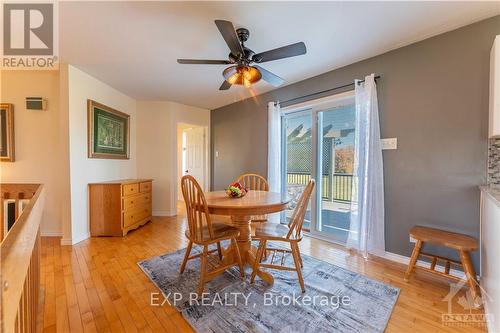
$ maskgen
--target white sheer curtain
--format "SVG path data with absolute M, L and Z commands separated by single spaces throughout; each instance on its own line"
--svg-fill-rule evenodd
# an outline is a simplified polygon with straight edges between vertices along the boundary
M 355 134 L 355 151 L 353 177 L 353 187 L 350 229 L 347 242 L 347 247 L 360 251 L 365 258 L 371 253 L 382 256 L 385 252 L 384 221 L 384 195 L 383 166 L 376 84 L 373 74 L 366 77 L 364 83 L 355 82 L 356 129 Z
M 269 102 L 268 105 L 268 177 L 269 189 L 273 192 L 281 192 L 281 125 L 280 106 L 278 102 Z M 269 222 L 279 223 L 280 214 L 272 214 L 268 216 Z

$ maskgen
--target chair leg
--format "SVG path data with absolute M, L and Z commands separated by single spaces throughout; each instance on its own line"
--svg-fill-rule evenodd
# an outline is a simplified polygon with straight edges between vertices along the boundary
M 291 245 L 292 255 L 294 260 L 295 266 L 297 273 L 302 292 L 304 293 L 305 291 L 304 281 L 302 276 L 301 267 L 301 262 L 299 256 L 300 256 L 299 251 L 298 245 L 296 242 L 292 242 Z
M 217 242 L 217 249 L 219 258 L 221 261 L 223 257 L 222 253 L 222 249 L 220 243 L 221 242 Z
M 198 290 L 198 294 L 200 297 L 202 293 L 203 293 L 205 281 L 205 277 L 207 268 L 208 246 L 206 244 L 203 249 L 203 252 L 201 256 L 200 276 L 199 286 Z
M 413 250 L 412 254 L 407 270 L 405 274 L 404 280 L 407 281 L 408 281 L 411 274 L 414 268 L 421 250 L 423 243 L 422 241 L 418 240 Z
M 236 255 L 236 259 L 239 267 L 241 277 L 242 277 L 243 280 L 245 276 L 243 263 L 242 261 L 240 252 L 237 243 L 236 239 L 232 238 L 231 241 L 231 245 L 233 248 L 233 250 Z
M 192 248 L 192 244 L 193 244 L 191 240 L 190 240 L 186 249 L 185 255 L 183 261 L 181 265 L 180 272 L 180 274 L 183 274 L 184 271 L 190 254 Z
M 297 252 L 300 264 L 300 267 L 303 268 L 303 262 L 301 256 L 300 250 L 297 244 L 298 251 Z
M 475 270 L 472 263 L 469 253 L 466 251 L 460 251 L 460 256 L 463 268 L 470 288 L 471 294 L 472 295 L 474 300 L 479 296 Z
M 251 279 L 250 283 L 252 284 L 254 281 L 258 270 L 260 265 L 260 263 L 264 253 L 266 245 L 266 240 L 262 239 L 261 239 L 259 243 L 259 245 L 254 263 L 253 264 L 253 268 L 252 272 Z

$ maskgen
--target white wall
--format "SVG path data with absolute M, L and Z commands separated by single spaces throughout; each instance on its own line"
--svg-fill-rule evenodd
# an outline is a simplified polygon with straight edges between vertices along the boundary
M 61 235 L 62 225 L 69 222 L 69 173 L 67 141 L 68 141 L 66 114 L 65 110 L 59 106 L 59 73 L 55 71 L 2 71 L 0 96 L 1 102 L 14 104 L 15 152 L 15 162 L 0 162 L 0 178 L 2 182 L 43 183 L 46 191 L 46 202 L 41 225 L 41 234 L 50 236 Z M 48 100 L 46 111 L 28 111 L 25 107 L 25 98 L 29 96 L 40 96 Z
M 138 101 L 137 106 L 137 159 L 138 178 L 153 178 L 153 215 L 160 216 L 170 216 L 176 214 L 178 175 L 177 146 L 178 148 L 177 124 L 188 124 L 209 127 L 210 123 L 210 110 L 194 107 L 172 102 L 154 102 Z M 210 138 L 209 132 L 206 139 Z
M 211 111 L 171 102 L 138 102 L 72 66 L 61 64 L 60 71 L 1 71 L 1 102 L 15 104 L 15 133 L 16 163 L 0 162 L 0 181 L 5 182 L 36 182 L 45 184 L 47 196 L 41 232 L 45 235 L 62 235 L 62 244 L 68 245 L 76 243 L 89 237 L 88 210 L 88 183 L 109 180 L 131 178 L 153 178 L 153 215 L 176 215 L 178 171 L 177 148 L 177 125 L 182 124 L 209 127 Z M 87 99 L 91 99 L 126 113 L 130 115 L 130 160 L 89 159 L 87 149 Z M 25 110 L 24 101 L 26 96 L 42 96 L 48 100 L 48 110 L 39 112 Z M 211 137 L 207 131 L 207 140 Z
M 88 183 L 108 180 L 132 178 L 137 178 L 136 151 L 136 101 L 120 92 L 72 66 L 68 66 L 68 96 L 69 118 L 69 150 L 71 197 L 71 233 L 63 235 L 63 244 L 74 244 L 89 237 L 88 212 Z M 91 99 L 130 115 L 130 160 L 94 159 L 87 158 L 87 99 Z

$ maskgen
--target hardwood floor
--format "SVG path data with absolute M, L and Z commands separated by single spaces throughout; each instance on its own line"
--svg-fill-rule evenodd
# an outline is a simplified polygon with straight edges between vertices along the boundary
M 176 217 L 156 217 L 152 222 L 130 233 L 125 237 L 109 237 L 91 238 L 72 247 L 59 245 L 59 238 L 42 238 L 42 289 L 37 326 L 38 332 L 192 332 L 190 326 L 174 308 L 169 306 L 150 306 L 150 292 L 159 292 L 137 265 L 139 260 L 180 249 L 188 245 L 184 236 L 186 224 L 184 216 L 180 215 Z M 401 293 L 391 317 L 386 332 L 485 332 L 485 328 L 469 327 L 446 327 L 442 325 L 442 314 L 447 313 L 448 305 L 443 299 L 449 291 L 449 283 L 424 272 L 416 272 L 408 284 L 403 281 L 406 266 L 377 258 L 366 261 L 360 256 L 351 254 L 342 247 L 306 237 L 300 244 L 301 252 L 401 288 Z M 454 299 L 453 308 L 457 313 L 468 313 L 456 301 L 464 293 L 463 289 Z

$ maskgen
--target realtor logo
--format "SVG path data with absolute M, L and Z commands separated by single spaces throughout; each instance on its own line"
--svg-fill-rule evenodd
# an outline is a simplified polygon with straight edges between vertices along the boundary
M 457 303 L 462 306 L 464 311 L 455 312 L 452 308 L 453 300 L 461 289 L 465 286 L 466 282 L 462 279 L 456 283 L 450 283 L 450 291 L 442 300 L 448 303 L 448 312 L 442 314 L 442 326 L 459 327 L 480 327 L 482 328 L 491 326 L 495 318 L 490 314 L 486 314 L 479 310 L 485 302 L 489 303 L 493 302 L 491 298 L 481 286 L 476 281 L 475 283 L 480 291 L 480 296 L 473 297 L 470 287 L 466 292 L 465 295 L 458 298 Z
M 4 4 L 4 55 L 53 55 L 53 4 Z
M 2 66 L 3 69 L 56 69 L 57 54 L 57 42 L 55 34 L 57 21 L 55 16 L 56 8 L 56 3 L 50 2 L 46 3 L 23 3 L 17 2 L 7 3 L 3 3 L 2 8 L 3 14 L 2 35 L 3 39 Z

